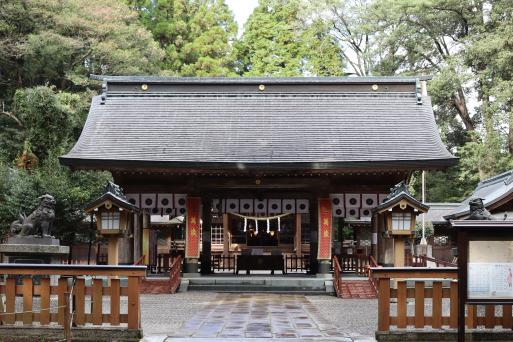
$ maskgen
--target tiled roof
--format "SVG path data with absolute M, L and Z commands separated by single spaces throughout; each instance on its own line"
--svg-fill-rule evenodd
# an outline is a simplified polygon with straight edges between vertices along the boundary
M 169 166 L 225 167 L 229 168 L 278 167 L 326 169 L 365 165 L 371 167 L 383 165 L 427 166 L 444 167 L 454 164 L 456 160 L 446 149 L 439 136 L 429 97 L 422 97 L 422 104 L 418 104 L 416 92 L 361 92 L 233 93 L 227 92 L 207 93 L 141 93 L 113 91 L 102 99 L 99 95 L 93 98 L 88 118 L 79 140 L 70 152 L 61 158 L 61 163 L 77 167 L 89 165 L 124 163 Z
M 513 192 L 513 169 L 480 182 L 472 194 L 467 198 L 456 208 L 445 216 L 446 219 L 455 219 L 462 218 L 469 215 L 470 211 L 469 205 L 469 201 L 474 198 L 482 198 L 484 206 L 487 208 L 497 202 L 509 195 Z

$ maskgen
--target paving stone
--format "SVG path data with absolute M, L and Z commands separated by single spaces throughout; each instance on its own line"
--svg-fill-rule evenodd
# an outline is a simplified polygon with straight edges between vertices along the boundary
M 162 295 L 144 298 L 146 295 L 141 296 L 143 328 L 146 337 L 155 336 L 153 342 L 168 336 L 167 341 L 181 341 L 200 342 L 204 341 L 221 342 L 249 341 L 253 342 L 266 341 L 279 341 L 283 340 L 288 342 L 325 341 L 335 342 L 356 340 L 362 342 L 373 341 L 372 334 L 366 335 L 359 330 L 340 329 L 339 323 L 348 320 L 354 322 L 357 315 L 347 314 L 356 310 L 345 306 L 345 312 L 336 311 L 345 301 L 334 297 L 323 296 L 307 297 L 303 295 L 273 294 L 243 294 L 186 292 L 173 295 Z M 147 303 L 151 303 L 154 307 L 150 309 Z M 377 317 L 377 310 L 372 313 Z M 352 331 L 351 337 L 347 331 Z M 336 310 L 327 311 L 327 308 Z M 166 332 L 165 336 L 160 333 Z

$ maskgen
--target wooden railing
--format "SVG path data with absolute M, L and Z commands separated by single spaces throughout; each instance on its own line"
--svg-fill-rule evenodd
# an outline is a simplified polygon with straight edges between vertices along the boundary
M 133 264 L 136 265 L 144 265 L 145 255 L 143 255 Z
M 337 257 L 338 256 L 333 256 L 332 260 L 333 268 L 333 286 L 337 297 L 342 298 L 342 269 Z
M 0 304 L 0 324 L 13 325 L 20 322 L 25 326 L 29 326 L 36 322 L 41 326 L 47 326 L 54 322 L 66 328 L 70 326 L 66 321 L 67 313 L 72 312 L 74 326 L 83 326 L 88 323 L 97 326 L 105 325 L 118 326 L 125 324 L 128 329 L 141 329 L 139 288 L 140 280 L 146 273 L 146 266 L 74 265 L 46 264 L 0 264 L 0 274 L 6 275 L 6 279 L 0 286 L 0 294 L 4 295 L 6 300 L 5 309 Z M 121 307 L 121 297 L 127 297 L 127 307 Z M 121 278 L 127 278 L 127 286 L 121 286 Z M 57 305 L 51 305 L 53 296 L 57 298 Z M 103 311 L 105 305 L 110 307 L 108 313 Z M 21 312 L 15 308 L 22 306 Z M 73 300 L 69 301 L 70 295 Z
M 376 292 L 377 294 L 378 287 L 378 283 L 377 279 L 373 277 L 371 269 L 374 268 L 378 268 L 382 267 L 380 266 L 372 255 L 370 255 L 369 258 L 369 264 L 366 268 L 367 276 L 369 280 L 369 281 Z
M 234 255 L 230 255 L 226 256 L 226 255 L 217 254 L 211 256 L 211 269 L 212 273 L 223 272 L 231 272 L 235 274 L 236 268 L 236 256 Z
M 284 259 L 285 273 L 306 273 L 310 271 L 310 259 L 309 255 L 289 255 L 285 254 Z
M 369 257 L 365 255 L 353 255 L 351 256 L 340 256 L 340 264 L 343 272 L 354 272 L 358 275 L 362 275 L 363 276 L 367 275 L 367 267 L 369 264 Z
M 407 255 L 406 257 L 405 255 L 405 266 L 414 267 L 428 267 L 429 263 L 428 262 L 434 263 L 435 267 L 457 267 L 457 264 L 447 261 L 425 256 L 424 255 L 416 256 Z
M 372 268 L 372 276 L 378 280 L 378 332 L 385 332 L 393 330 L 412 328 L 432 330 L 449 328 L 456 329 L 458 322 L 458 294 L 457 269 L 448 267 L 436 268 L 413 268 L 409 267 L 401 268 L 383 267 L 385 268 Z M 481 328 L 488 329 L 496 329 L 500 327 L 511 330 L 513 326 L 512 305 L 502 305 L 502 310 L 496 310 L 495 305 L 485 305 L 483 310 L 478 310 L 478 305 L 467 305 L 466 326 L 471 329 Z M 407 310 L 412 303 L 413 309 Z M 495 314 L 502 311 L 502 315 Z
M 177 256 L 172 262 L 172 263 L 170 267 L 170 293 L 176 293 L 180 285 L 181 279 L 181 270 L 182 260 L 181 256 Z

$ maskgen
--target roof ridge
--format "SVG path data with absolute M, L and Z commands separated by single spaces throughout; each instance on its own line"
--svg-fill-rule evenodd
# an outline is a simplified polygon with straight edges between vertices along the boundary
M 289 92 L 257 93 L 246 92 L 236 93 L 212 92 L 184 93 L 186 92 L 165 92 L 143 93 L 115 92 L 110 91 L 108 94 L 108 98 L 117 97 L 152 97 L 186 97 L 190 98 L 213 97 L 221 97 L 234 98 L 241 97 L 245 98 L 252 97 L 323 97 L 331 98 L 338 97 L 400 97 L 405 98 L 412 97 L 416 97 L 416 92 L 346 92 L 342 93 L 304 92 Z
M 509 170 L 499 174 L 486 179 L 479 182 L 476 188 L 476 190 L 488 185 L 495 184 L 501 181 L 508 176 L 509 177 L 513 176 L 513 170 Z M 509 184 L 511 181 L 506 180 L 504 184 Z
M 376 76 L 354 77 L 331 77 L 327 76 L 317 77 L 187 77 L 165 76 L 154 76 L 150 75 L 130 76 L 100 75 L 91 74 L 90 79 L 115 83 L 145 82 L 166 83 L 204 83 L 227 84 L 233 83 L 242 84 L 264 83 L 271 84 L 315 84 L 330 83 L 334 84 L 339 83 L 414 83 L 418 80 L 431 80 L 433 76 Z

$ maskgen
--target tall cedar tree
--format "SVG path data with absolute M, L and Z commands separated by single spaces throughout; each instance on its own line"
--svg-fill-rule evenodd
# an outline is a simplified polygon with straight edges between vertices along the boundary
M 322 20 L 309 20 L 301 10 L 306 4 L 300 0 L 260 0 L 258 5 L 253 12 L 246 23 L 241 40 L 237 43 L 238 59 L 238 73 L 245 76 L 337 76 L 343 74 L 343 62 L 341 58 L 339 49 L 328 33 L 328 29 Z
M 233 44 L 237 34 L 237 27 L 231 11 L 223 0 L 129 0 L 129 4 L 138 11 L 141 21 L 152 33 L 155 39 L 165 51 L 165 57 L 162 69 L 165 74 L 188 76 L 227 76 L 234 75 L 233 50 Z

